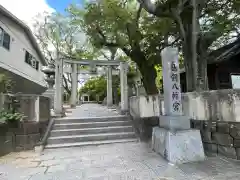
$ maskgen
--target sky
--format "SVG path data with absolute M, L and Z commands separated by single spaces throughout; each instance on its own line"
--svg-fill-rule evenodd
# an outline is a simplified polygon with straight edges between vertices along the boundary
M 68 5 L 74 2 L 78 2 L 75 0 L 47 0 L 47 4 L 53 8 L 57 11 L 63 13 L 64 13 L 65 8 L 69 6 Z
M 47 12 L 49 13 L 56 12 L 64 13 L 65 8 L 67 8 L 70 3 L 75 2 L 80 3 L 83 1 L 81 0 L 0 0 L 0 4 L 12 13 L 21 20 L 31 27 L 31 26 L 33 22 L 33 18 L 40 13 Z
M 34 18 L 41 13 L 48 12 L 46 13 L 50 13 L 57 12 L 64 13 L 66 8 L 68 7 L 68 5 L 74 2 L 80 4 L 84 1 L 82 0 L 0 0 L 0 4 L 13 14 L 18 18 L 24 22 L 33 30 L 33 26 L 34 22 L 33 18 Z M 80 83 L 79 86 L 81 86 Z

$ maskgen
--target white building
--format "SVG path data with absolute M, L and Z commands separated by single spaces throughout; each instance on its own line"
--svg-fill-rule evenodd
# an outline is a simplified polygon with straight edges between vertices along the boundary
M 24 93 L 29 94 L 39 94 L 43 92 L 47 89 L 47 85 L 44 79 L 44 74 L 41 70 L 42 66 L 46 66 L 46 61 L 40 50 L 35 38 L 32 33 L 29 27 L 2 6 L 0 4 L 0 73 L 5 72 L 13 79 L 14 83 L 14 92 Z

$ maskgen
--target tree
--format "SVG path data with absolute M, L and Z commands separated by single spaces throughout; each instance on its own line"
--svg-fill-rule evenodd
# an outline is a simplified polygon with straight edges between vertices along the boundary
M 130 59 L 136 63 L 143 78 L 143 84 L 147 94 L 157 94 L 158 92 L 155 81 L 157 74 L 154 66 L 161 64 L 160 50 L 169 45 L 166 41 L 166 37 L 171 36 L 168 29 L 174 29 L 172 22 L 167 18 L 159 20 L 160 19 L 148 15 L 148 13 L 142 9 L 142 6 L 138 6 L 136 1 L 127 1 L 125 2 L 117 0 L 101 0 L 101 1 L 86 3 L 85 6 L 85 12 L 81 9 L 74 5 L 70 6 L 69 11 L 72 15 L 75 23 L 83 27 L 83 29 L 89 37 L 91 43 L 96 47 L 100 49 L 104 47 L 121 49 Z
M 82 31 L 80 27 L 75 25 L 71 23 L 71 20 L 69 16 L 64 16 L 60 14 L 56 13 L 57 14 L 47 14 L 39 15 L 35 18 L 34 31 L 39 44 L 41 49 L 49 63 L 54 64 L 56 60 L 56 54 L 58 54 L 62 57 L 73 59 L 77 60 L 83 58 L 92 59 L 94 56 L 94 52 L 90 51 L 92 50 L 85 41 L 85 36 Z M 71 96 L 71 75 L 66 73 L 63 76 L 63 85 L 66 92 Z
M 5 93 L 11 91 L 13 87 L 14 83 L 12 79 L 6 74 L 2 74 L 4 73 L 0 74 L 0 93 Z
M 96 98 L 96 94 L 102 101 L 107 95 L 107 81 L 105 77 L 103 76 L 99 76 L 101 77 L 96 77 L 89 79 L 79 91 L 79 94 L 85 94 L 85 93 L 92 97 Z M 119 81 L 119 76 L 113 76 L 113 88 L 119 89 L 120 79 Z
M 233 31 L 238 33 L 239 17 L 239 1 L 235 0 L 172 0 L 157 0 L 155 3 L 150 0 L 138 0 L 142 7 L 151 14 L 162 19 L 169 18 L 173 20 L 178 29 L 178 34 L 181 39 L 187 80 L 187 90 L 190 91 L 208 89 L 207 72 L 207 56 L 211 48 L 211 45 L 220 38 L 224 36 L 231 35 Z

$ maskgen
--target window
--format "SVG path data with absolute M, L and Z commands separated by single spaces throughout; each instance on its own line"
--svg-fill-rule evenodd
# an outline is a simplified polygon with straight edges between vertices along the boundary
M 235 89 L 240 89 L 240 74 L 231 74 L 232 88 Z
M 0 46 L 2 43 L 4 32 L 2 28 L 0 28 Z
M 0 29 L 0 46 L 3 46 L 5 49 L 10 50 L 10 42 L 11 40 L 10 35 L 1 28 Z
M 2 46 L 3 44 L 3 48 L 4 47 L 8 50 L 10 50 L 10 39 L 11 39 L 9 34 L 5 32 L 4 33 Z
M 36 61 L 36 70 L 39 70 L 39 61 Z
M 25 62 L 34 68 L 34 69 L 39 70 L 39 62 L 27 51 L 26 50 L 25 57 Z
M 31 65 L 31 61 L 32 57 L 30 53 L 26 51 L 25 56 L 25 62 L 30 65 Z

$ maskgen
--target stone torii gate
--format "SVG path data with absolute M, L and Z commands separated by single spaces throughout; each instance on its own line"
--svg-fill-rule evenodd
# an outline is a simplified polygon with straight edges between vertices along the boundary
M 115 61 L 95 60 L 81 60 L 77 61 L 60 58 L 59 57 L 57 61 L 56 59 L 55 70 L 55 86 L 54 107 L 54 111 L 56 116 L 62 116 L 63 114 L 63 78 L 62 78 L 64 73 L 63 68 L 63 63 L 66 63 L 71 65 L 71 76 L 72 80 L 71 97 L 71 106 L 75 108 L 77 101 L 78 76 L 78 65 L 88 65 L 92 67 L 101 66 L 106 66 L 108 67 L 107 74 L 107 105 L 110 106 L 113 104 L 112 89 L 112 66 L 119 66 L 120 64 L 120 75 L 121 97 L 121 113 L 126 113 L 128 110 L 128 95 L 127 74 L 128 66 L 127 62 L 114 60 Z

